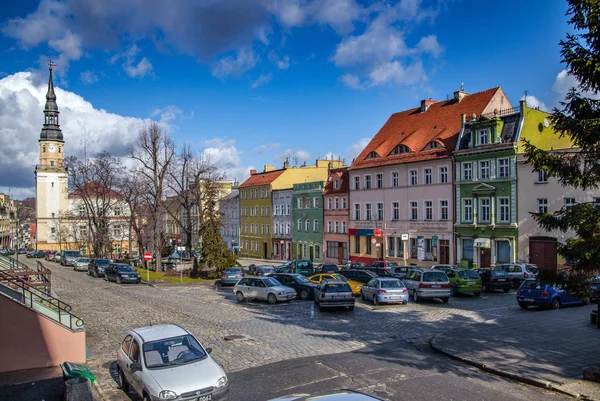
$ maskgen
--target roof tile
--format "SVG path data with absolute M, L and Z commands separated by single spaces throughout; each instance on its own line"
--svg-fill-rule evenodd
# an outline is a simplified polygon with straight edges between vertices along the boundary
M 279 170 L 275 170 L 267 172 L 253 174 L 245 181 L 239 186 L 241 188 L 257 186 L 268 185 L 275 181 L 279 176 L 285 172 L 285 169 L 281 169 Z

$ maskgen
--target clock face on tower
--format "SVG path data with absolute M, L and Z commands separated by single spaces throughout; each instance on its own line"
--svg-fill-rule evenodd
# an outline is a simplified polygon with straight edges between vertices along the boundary
M 50 153 L 51 152 L 55 152 L 56 151 L 56 147 L 53 145 L 49 145 L 48 149 Z

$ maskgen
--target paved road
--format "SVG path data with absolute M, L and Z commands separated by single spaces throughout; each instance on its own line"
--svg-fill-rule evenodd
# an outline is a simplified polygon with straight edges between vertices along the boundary
M 514 294 L 494 293 L 479 298 L 455 297 L 447 305 L 437 301 L 419 304 L 374 307 L 359 301 L 354 312 L 318 312 L 312 302 L 294 301 L 290 303 L 274 305 L 258 302 L 238 304 L 231 289 L 211 285 L 150 287 L 145 285 L 119 285 L 90 277 L 83 273 L 46 261 L 46 266 L 52 270 L 53 290 L 85 320 L 88 345 L 95 357 L 91 364 L 107 392 L 115 392 L 116 383 L 110 380 L 110 367 L 125 332 L 129 328 L 161 323 L 176 323 L 185 327 L 198 337 L 205 346 L 214 347 L 213 357 L 229 374 L 271 363 L 306 357 L 349 352 L 366 347 L 399 340 L 414 342 L 428 340 L 438 333 L 476 323 L 494 322 L 501 318 L 522 318 L 526 312 L 516 306 Z M 224 336 L 239 335 L 245 337 L 244 341 L 225 341 Z

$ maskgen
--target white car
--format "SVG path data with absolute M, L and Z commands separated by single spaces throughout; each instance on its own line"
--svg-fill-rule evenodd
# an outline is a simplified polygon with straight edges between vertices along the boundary
M 263 276 L 259 277 L 245 277 L 236 283 L 233 290 L 238 302 L 243 302 L 246 298 L 253 299 L 259 299 L 268 301 L 270 304 L 274 304 L 280 301 L 289 301 L 295 298 L 297 294 L 294 289 L 283 285 L 273 278 L 268 276 Z
M 193 335 L 179 326 L 171 324 L 165 324 L 140 328 L 128 331 L 117 353 L 118 374 L 123 391 L 127 393 L 131 387 L 144 401 L 170 400 L 225 401 L 229 400 L 229 386 L 228 379 L 224 371 L 209 355 L 212 349 L 203 347 Z
M 90 258 L 81 257 L 76 260 L 73 265 L 75 271 L 87 271 L 90 262 Z

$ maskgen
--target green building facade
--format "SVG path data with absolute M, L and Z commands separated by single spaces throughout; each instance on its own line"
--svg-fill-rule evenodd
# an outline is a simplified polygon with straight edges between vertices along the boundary
M 309 259 L 316 263 L 322 263 L 323 259 L 323 192 L 325 185 L 325 181 L 317 181 L 298 184 L 293 184 L 292 201 L 292 227 L 293 255 L 294 259 Z

